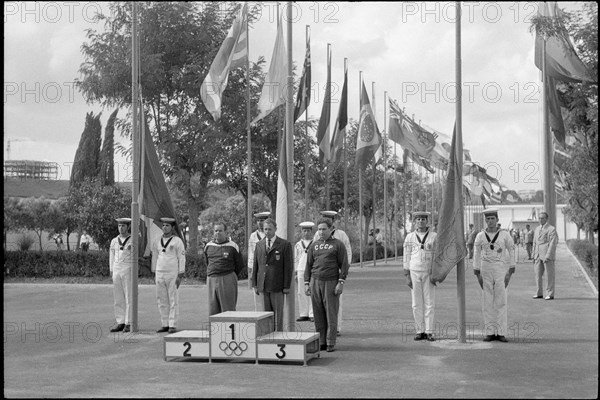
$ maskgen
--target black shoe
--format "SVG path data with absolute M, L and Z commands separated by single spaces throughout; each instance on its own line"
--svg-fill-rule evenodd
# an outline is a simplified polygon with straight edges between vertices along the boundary
M 309 321 L 309 317 L 305 316 L 302 316 L 296 319 L 297 322 L 305 321 Z
M 486 335 L 486 337 L 482 340 L 485 342 L 490 342 L 494 340 L 495 340 L 495 336 L 493 335 Z
M 168 333 L 174 333 L 176 332 L 176 328 L 174 327 L 169 327 L 168 329 Z
M 417 333 L 417 334 L 414 338 L 415 341 L 418 341 L 427 339 L 427 335 L 424 333 Z
M 125 326 L 123 330 L 123 332 L 129 332 L 131 331 L 131 327 L 130 324 L 129 324 L 125 325 Z
M 125 324 L 119 324 L 110 329 L 110 332 L 119 332 L 124 330 L 125 326 Z
M 427 341 L 433 342 L 434 341 L 435 341 L 434 335 L 432 334 L 427 334 L 426 337 Z
M 309 320 L 310 322 L 314 322 L 314 317 L 310 317 Z
M 505 337 L 505 336 L 500 335 L 496 335 L 495 340 L 502 342 L 508 342 L 508 341 Z
M 334 346 L 335 345 L 327 345 L 326 347 L 326 351 L 329 352 L 331 352 L 335 351 Z
M 326 344 L 322 344 L 321 346 L 320 344 L 320 349 L 321 351 L 325 351 L 327 349 L 327 345 Z
M 534 294 L 533 299 L 540 299 L 544 297 L 541 295 L 535 295 Z
M 161 333 L 170 331 L 169 330 L 169 327 L 163 327 L 159 329 L 155 332 L 157 333 Z

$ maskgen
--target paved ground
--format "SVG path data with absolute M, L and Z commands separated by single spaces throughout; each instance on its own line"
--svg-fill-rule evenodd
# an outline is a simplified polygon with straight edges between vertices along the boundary
M 437 341 L 432 343 L 414 342 L 409 290 L 404 281 L 400 262 L 378 262 L 377 266 L 352 267 L 345 289 L 343 332 L 335 352 L 321 354 L 321 358 L 311 360 L 308 366 L 261 363 L 186 361 L 163 362 L 162 336 L 154 332 L 160 324 L 153 286 L 141 286 L 139 292 L 139 332 L 135 334 L 112 334 L 108 332 L 112 322 L 112 287 L 108 285 L 64 285 L 4 284 L 4 397 L 330 397 L 587 398 L 598 398 L 598 300 L 564 243 L 560 243 L 557 254 L 556 300 L 533 300 L 534 284 L 532 263 L 523 260 L 523 251 L 509 290 L 509 343 L 481 342 L 481 292 L 469 265 L 466 274 L 468 340 L 466 344 L 456 343 L 456 273 L 452 272 L 436 291 Z M 200 329 L 207 321 L 206 286 L 183 286 L 180 291 L 180 329 Z M 253 311 L 252 297 L 244 280 L 240 285 L 239 311 Z M 311 322 L 301 322 L 298 329 L 312 331 Z

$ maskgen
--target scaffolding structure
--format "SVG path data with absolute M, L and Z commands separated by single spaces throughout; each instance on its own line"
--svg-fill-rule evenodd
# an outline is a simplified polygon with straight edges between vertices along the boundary
M 51 162 L 27 160 L 4 160 L 4 178 L 13 177 L 20 178 L 24 180 L 28 179 L 45 180 L 58 180 L 58 164 L 55 162 Z

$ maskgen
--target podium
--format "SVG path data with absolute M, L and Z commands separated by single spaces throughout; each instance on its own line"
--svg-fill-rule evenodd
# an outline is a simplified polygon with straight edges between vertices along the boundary
M 175 360 L 195 359 L 206 360 L 231 360 L 254 361 L 257 365 L 260 361 L 283 362 L 301 362 L 306 366 L 309 360 L 316 357 L 320 357 L 319 334 L 308 332 L 284 332 L 274 331 L 274 312 L 245 312 L 229 311 L 209 316 L 209 330 L 185 330 L 164 336 L 164 361 Z

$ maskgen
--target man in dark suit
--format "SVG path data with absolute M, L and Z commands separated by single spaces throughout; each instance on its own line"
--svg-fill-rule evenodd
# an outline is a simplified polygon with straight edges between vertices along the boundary
M 252 286 L 257 294 L 262 294 L 261 298 L 264 300 L 264 311 L 273 311 L 275 315 L 275 331 L 283 331 L 284 300 L 284 295 L 289 293 L 293 276 L 294 265 L 293 262 L 293 249 L 291 243 L 286 240 L 275 235 L 277 227 L 276 222 L 272 219 L 268 218 L 264 222 L 263 228 L 265 236 L 256 246 L 252 271 Z

